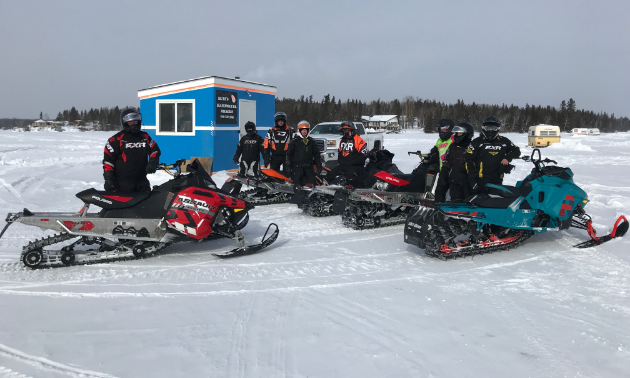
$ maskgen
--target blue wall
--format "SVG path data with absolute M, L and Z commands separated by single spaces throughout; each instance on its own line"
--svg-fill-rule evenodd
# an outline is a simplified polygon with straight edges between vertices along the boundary
M 192 156 L 203 157 L 213 157 L 213 171 L 217 171 L 237 168 L 232 160 L 238 143 L 239 135 L 239 130 L 221 130 L 222 127 L 234 127 L 239 125 L 229 125 L 215 124 L 216 104 L 215 106 L 216 90 L 224 90 L 236 92 L 238 99 L 252 100 L 256 101 L 256 122 L 258 133 L 264 136 L 269 128 L 273 126 L 273 118 L 275 111 L 275 95 L 250 92 L 251 96 L 244 91 L 218 87 L 210 87 L 139 100 L 144 126 L 156 126 L 156 100 L 168 100 L 195 99 L 195 126 L 214 126 L 216 130 L 196 130 L 195 135 L 188 136 L 184 134 L 175 136 L 156 135 L 156 130 L 146 130 L 158 144 L 162 153 L 160 161 L 166 163 L 171 163 L 179 159 L 188 159 Z

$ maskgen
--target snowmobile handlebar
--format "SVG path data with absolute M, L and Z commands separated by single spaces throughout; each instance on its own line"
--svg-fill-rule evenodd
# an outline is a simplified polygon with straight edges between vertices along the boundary
M 542 168 L 540 166 L 541 163 L 546 163 L 544 164 L 550 163 L 557 164 L 557 162 L 548 158 L 542 159 L 540 151 L 537 147 L 532 152 L 531 156 L 524 155 L 519 158 L 527 162 L 532 162 L 538 169 Z
M 186 159 L 180 159 L 175 162 L 176 163 L 170 164 L 162 163 L 158 164 L 157 169 L 160 170 L 166 170 L 179 169 L 180 166 L 186 163 Z
M 420 157 L 425 157 L 428 155 L 426 154 L 422 154 L 421 151 L 410 151 L 409 150 L 408 155 L 416 155 Z

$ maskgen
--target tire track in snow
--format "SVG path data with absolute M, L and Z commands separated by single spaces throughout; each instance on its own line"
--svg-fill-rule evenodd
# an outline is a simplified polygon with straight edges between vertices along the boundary
M 0 343 L 0 354 L 8 358 L 19 361 L 44 370 L 53 371 L 63 373 L 72 377 L 83 378 L 116 378 L 111 375 L 82 369 L 75 367 L 52 361 L 42 357 L 33 356 L 9 347 Z
M 257 295 L 253 293 L 244 298 L 241 302 L 230 332 L 230 352 L 227 359 L 227 372 L 226 377 L 238 377 L 242 378 L 246 376 L 248 368 L 248 359 L 246 355 L 247 350 L 248 324 L 250 322 L 251 316 L 257 300 Z
M 411 368 L 416 368 L 415 374 L 424 373 L 428 370 L 425 359 L 412 351 L 415 347 L 414 342 L 404 335 L 397 332 L 394 327 L 387 327 L 393 320 L 385 318 L 375 312 L 363 307 L 360 312 L 353 308 L 354 304 L 347 304 L 343 302 L 351 302 L 338 295 L 333 298 L 338 301 L 331 301 L 330 297 L 314 289 L 301 297 L 301 304 L 309 310 L 319 312 L 336 324 L 353 331 L 378 344 L 408 362 Z
M 33 378 L 28 376 L 24 374 L 19 373 L 8 368 L 1 366 L 0 367 L 0 378 Z

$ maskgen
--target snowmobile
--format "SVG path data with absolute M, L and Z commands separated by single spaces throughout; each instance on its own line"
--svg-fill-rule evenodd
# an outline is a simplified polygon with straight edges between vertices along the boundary
M 558 167 L 556 162 L 547 158 L 541 159 L 540 149 L 534 149 L 531 155 L 521 157 L 524 161 L 533 163 L 534 167 L 529 175 L 514 186 L 486 184 L 490 194 L 474 195 L 466 199 L 464 203 L 441 203 L 421 202 L 407 218 L 404 233 L 404 242 L 423 248 L 427 255 L 444 259 L 487 253 L 516 247 L 530 237 L 538 233 L 563 230 L 573 227 L 586 230 L 592 239 L 574 246 L 578 248 L 592 247 L 625 235 L 630 225 L 624 216 L 619 216 L 610 235 L 598 236 L 592 225 L 591 217 L 585 213 L 584 208 L 589 201 L 586 193 L 573 182 L 573 173 L 570 168 Z
M 27 267 L 34 268 L 106 262 L 145 257 L 155 254 L 173 243 L 184 241 L 203 241 L 223 237 L 234 239 L 239 247 L 225 253 L 214 253 L 219 258 L 233 257 L 255 253 L 272 244 L 278 238 L 279 228 L 273 223 L 269 225 L 260 243 L 246 247 L 242 231 L 249 219 L 248 212 L 255 207 L 218 189 L 211 177 L 196 160 L 187 166 L 187 173 L 182 173 L 180 167 L 186 160 L 180 160 L 171 165 L 161 164 L 157 167 L 169 173 L 174 177 L 162 185 L 155 186 L 151 192 L 137 192 L 131 193 L 100 191 L 90 188 L 75 195 L 84 202 L 83 208 L 75 213 L 32 212 L 26 209 L 19 213 L 9 213 L 6 219 L 7 223 L 0 234 L 0 239 L 9 226 L 15 222 L 61 232 L 52 236 L 30 242 L 22 249 L 21 260 Z M 73 240 L 59 250 L 43 249 L 48 246 Z M 92 204 L 102 209 L 97 213 L 87 213 Z M 85 245 L 97 247 L 89 250 L 79 250 L 74 248 Z
M 285 203 L 289 202 L 295 193 L 295 185 L 292 180 L 281 173 L 272 169 L 261 169 L 260 176 L 236 176 L 228 178 L 221 189 L 229 193 L 255 205 L 261 205 Z M 319 176 L 316 176 L 317 185 L 327 185 L 326 180 Z M 241 190 L 244 185 L 253 188 L 246 190 Z M 330 169 L 323 167 L 323 171 L 330 171 Z
M 370 174 L 365 181 L 367 188 L 359 188 L 347 185 L 336 191 L 332 211 L 342 214 L 342 222 L 345 226 L 359 230 L 371 228 L 376 228 L 404 223 L 413 207 L 423 200 L 434 199 L 433 193 L 439 167 L 438 163 L 430 165 L 424 164 L 418 165 L 411 174 L 404 174 L 391 162 L 394 155 L 386 150 L 377 151 L 378 156 L 375 161 L 368 164 L 368 170 Z M 420 152 L 407 152 L 422 157 L 426 157 Z M 371 163 L 376 163 L 374 167 L 370 168 Z

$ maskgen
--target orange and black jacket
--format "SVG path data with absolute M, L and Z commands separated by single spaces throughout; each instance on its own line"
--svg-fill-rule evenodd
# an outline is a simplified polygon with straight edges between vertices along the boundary
M 285 156 L 288 149 L 289 144 L 292 139 L 292 135 L 291 130 L 287 127 L 280 128 L 276 126 L 270 128 L 265 137 L 263 145 L 265 153 L 263 154 L 268 158 L 271 154 L 276 155 L 281 155 Z
M 149 159 L 158 161 L 161 153 L 157 143 L 145 132 L 141 132 L 137 134 L 127 133 L 121 131 L 109 139 L 106 144 L 104 150 L 103 168 L 105 172 L 113 171 L 118 179 L 129 180 L 136 180 L 146 177 L 146 167 Z
M 338 154 L 338 164 L 341 166 L 359 166 L 363 167 L 366 159 L 369 152 L 367 144 L 360 136 L 355 134 L 354 136 L 348 138 L 343 136 L 339 143 Z

